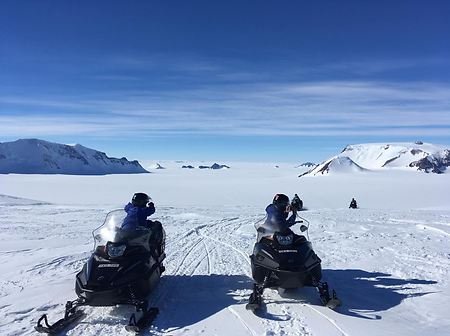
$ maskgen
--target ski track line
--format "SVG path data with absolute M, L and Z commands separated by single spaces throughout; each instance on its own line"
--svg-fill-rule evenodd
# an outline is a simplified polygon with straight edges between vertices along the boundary
M 198 267 L 206 257 L 205 253 L 200 260 L 191 271 L 191 266 L 198 260 L 197 256 L 193 258 L 192 255 L 197 251 L 199 246 L 203 241 L 202 237 L 197 237 L 197 240 L 189 243 L 179 240 L 177 240 L 181 243 L 177 245 L 176 248 L 180 248 L 176 255 L 170 255 L 173 256 L 168 258 L 164 261 L 170 264 L 170 260 L 174 259 L 174 261 L 177 261 L 177 256 L 184 254 L 184 256 L 175 269 L 171 274 L 170 281 L 164 283 L 164 287 L 172 287 L 176 280 L 176 276 L 181 275 L 187 275 L 192 276 L 198 268 Z M 158 304 L 169 295 L 167 292 L 161 294 L 159 298 L 155 300 Z M 190 229 L 188 233 L 187 233 L 182 237 L 187 238 L 190 234 L 195 233 L 195 229 Z
M 343 336 L 351 336 L 345 332 L 337 325 L 335 321 L 334 321 L 330 318 L 316 309 L 311 306 L 312 305 L 307 304 L 303 304 L 303 306 L 305 306 L 309 308 L 310 310 L 314 311 L 322 316 L 326 319 L 333 325 L 341 332 Z
M 246 261 L 249 265 L 251 265 L 251 261 L 250 263 L 249 258 L 245 253 L 231 245 L 223 242 L 214 238 L 213 238 L 206 236 L 201 235 L 201 237 L 205 238 L 209 240 L 211 240 L 226 246 L 231 248 L 235 251 L 239 253 Z
M 186 261 L 194 251 L 198 245 L 202 242 L 203 238 L 198 236 L 198 231 L 200 229 L 207 225 L 201 225 L 194 228 L 190 229 L 179 238 L 172 240 L 175 242 L 179 242 L 176 247 L 181 247 L 177 255 L 184 253 L 184 257 L 179 263 L 177 267 L 174 272 L 174 275 L 178 275 L 182 274 L 181 268 L 185 265 Z M 189 236 L 194 233 L 197 233 L 197 241 L 188 245 L 187 246 L 183 239 Z M 169 256 L 166 260 L 166 262 L 176 257 L 176 255 L 172 255 L 173 257 Z M 184 273 L 188 268 L 193 262 L 192 262 L 185 268 Z
M 172 297 L 176 295 L 177 291 L 170 291 L 165 289 L 178 288 L 176 276 L 179 275 L 192 276 L 201 265 L 205 259 L 209 258 L 208 262 L 210 262 L 210 258 L 209 251 L 203 238 L 197 236 L 197 240 L 189 244 L 179 244 L 180 248 L 182 245 L 181 253 L 185 253 L 185 255 L 173 274 L 170 279 L 172 281 L 164 283 L 164 288 L 161 288 L 161 294 L 158 299 L 154 300 L 157 306 L 160 305 L 163 300 L 170 302 Z M 160 324 L 167 324 L 171 321 L 174 314 L 175 313 L 171 312 L 170 305 L 166 307 L 169 314 L 165 314 L 159 318 Z M 202 242 L 204 246 L 201 250 L 207 252 L 199 253 L 199 249 Z M 208 265 L 208 272 L 211 273 L 210 263 Z M 196 232 L 194 228 L 190 233 Z M 168 332 L 166 329 L 163 334 Z M 186 237 L 190 235 L 187 233 Z
M 196 228 L 195 230 L 197 235 L 200 237 L 204 247 L 207 255 L 208 265 L 208 275 L 211 275 L 212 273 L 212 265 L 210 253 L 208 249 L 207 245 L 205 241 L 204 236 L 200 235 L 199 232 L 199 228 Z
M 208 226 L 207 224 L 203 224 L 196 227 L 189 229 L 184 233 L 180 236 L 175 238 L 170 239 L 166 239 L 166 245 L 170 245 L 174 242 L 180 241 L 181 239 L 185 238 L 193 233 L 194 233 L 200 229 L 201 229 Z
M 197 241 L 186 244 L 180 244 L 176 247 L 182 247 L 178 252 L 185 254 L 183 258 L 176 268 L 173 273 L 169 274 L 168 280 L 158 286 L 154 292 L 157 295 L 151 299 L 152 305 L 157 307 L 162 306 L 168 309 L 164 309 L 164 314 L 160 314 L 157 318 L 157 325 L 168 325 L 172 319 L 174 314 L 171 308 L 171 303 L 172 299 L 177 292 L 176 288 L 178 288 L 177 283 L 177 276 L 186 275 L 186 272 L 193 263 L 193 260 L 186 266 L 187 261 L 189 257 L 201 242 L 199 238 Z M 166 334 L 168 330 L 161 331 L 152 325 L 150 330 L 154 333 L 162 335 Z M 162 277 L 163 280 L 164 275 Z
M 205 246 L 206 252 L 207 253 L 200 253 L 196 252 L 196 258 L 193 258 L 193 260 L 187 266 L 183 272 L 183 274 L 187 275 L 192 276 L 199 267 L 205 258 L 207 258 L 209 253 L 206 247 Z M 188 255 L 191 256 L 193 252 L 198 250 L 200 244 L 203 243 L 204 245 L 204 240 L 201 236 L 196 238 L 198 239 L 192 248 Z M 191 266 L 197 261 L 198 261 L 193 268 L 193 270 Z M 185 257 L 183 260 L 183 264 L 185 264 L 184 262 L 186 259 Z M 188 274 L 187 272 L 190 270 Z M 200 249 L 204 250 L 203 248 Z
M 197 241 L 187 246 L 185 244 L 181 244 L 179 245 L 183 246 L 181 253 L 186 252 L 184 253 L 185 255 L 184 256 L 177 267 L 174 272 L 174 275 L 178 275 L 182 274 L 182 270 L 181 272 L 180 270 L 183 266 L 188 258 L 193 252 L 196 248 L 201 242 L 201 241 L 200 237 Z M 192 264 L 192 263 L 193 262 L 189 263 Z
M 179 253 L 184 254 L 183 258 L 169 278 L 169 281 L 164 282 L 163 286 L 158 286 L 155 292 L 159 294 L 152 300 L 156 305 L 160 305 L 160 303 L 173 293 L 168 291 L 164 291 L 164 289 L 169 288 L 173 288 L 176 281 L 176 275 L 183 275 L 189 267 L 193 262 L 186 266 L 185 265 L 186 261 L 200 243 L 200 239 L 195 242 L 188 244 L 181 244 L 178 246 L 183 246 Z M 177 257 L 167 258 L 165 261 L 169 261 L 171 259 Z M 181 269 L 185 266 L 184 271 Z
M 196 231 L 199 236 L 206 239 L 211 240 L 226 246 L 231 248 L 235 251 L 242 255 L 248 264 L 250 264 L 249 258 L 248 257 L 245 253 L 233 246 L 229 244 L 223 242 L 217 239 L 213 238 L 209 236 L 206 236 L 199 232 L 199 229 L 201 229 L 205 227 L 205 226 L 201 227 L 196 228 Z M 232 224 L 229 220 L 226 226 L 231 226 Z M 219 222 L 221 223 L 216 223 L 214 226 L 221 224 L 223 224 L 223 221 Z M 220 227 L 223 228 L 223 226 Z M 237 229 L 233 230 L 236 231 L 236 230 Z
M 237 317 L 244 326 L 251 334 L 251 335 L 256 336 L 258 335 L 255 331 L 251 329 L 247 323 L 246 323 L 244 319 L 240 317 L 240 316 L 234 309 L 229 306 L 230 307 L 227 307 L 228 310 Z
M 447 232 L 441 229 L 426 225 L 418 224 L 415 226 L 419 229 L 426 229 L 432 232 L 434 231 L 434 232 L 445 236 L 450 237 L 450 233 Z
M 210 253 L 208 249 L 207 245 L 204 240 L 203 238 L 202 241 L 202 242 L 206 251 L 207 255 L 208 265 L 208 275 L 210 276 L 212 273 L 212 265 Z
M 197 258 L 197 262 L 195 265 L 190 271 L 189 275 L 190 277 L 194 275 L 194 274 L 206 258 L 207 260 L 208 258 L 208 254 L 206 253 L 199 256 L 198 257 L 200 258 Z M 195 259 L 188 265 L 190 266 L 194 264 L 196 260 Z M 208 264 L 208 269 L 209 275 L 211 275 L 209 266 L 209 262 Z M 202 242 L 204 243 L 203 239 L 201 239 L 200 238 L 199 243 Z M 190 268 L 190 267 L 186 269 L 185 272 L 189 270 Z
M 170 260 L 177 261 L 180 255 L 184 254 L 182 260 L 178 262 L 178 265 L 172 273 L 174 275 L 185 275 L 192 276 L 201 265 L 206 258 L 208 262 L 208 275 L 211 275 L 212 271 L 212 259 L 210 251 L 206 242 L 209 239 L 213 241 L 229 247 L 243 256 L 247 261 L 247 257 L 243 252 L 228 244 L 223 243 L 219 240 L 208 237 L 201 234 L 200 230 L 206 227 L 212 227 L 209 225 L 200 225 L 191 229 L 190 229 L 179 238 L 172 240 L 171 244 L 176 251 L 178 248 L 178 253 L 171 258 L 167 258 L 166 261 L 170 264 Z M 160 295 L 152 301 L 158 305 L 164 300 L 169 299 L 174 296 L 174 292 L 167 291 L 164 289 L 173 287 L 177 282 L 176 277 L 171 277 L 170 281 L 165 283 Z M 174 314 L 168 313 L 160 321 L 160 323 L 165 324 L 169 322 Z M 203 244 L 203 254 L 199 250 L 200 244 Z M 188 244 L 185 238 L 190 236 L 189 242 Z M 191 236 L 195 232 L 196 236 L 197 237 Z M 251 335 L 255 335 L 253 331 Z M 175 242 L 175 246 L 172 245 Z

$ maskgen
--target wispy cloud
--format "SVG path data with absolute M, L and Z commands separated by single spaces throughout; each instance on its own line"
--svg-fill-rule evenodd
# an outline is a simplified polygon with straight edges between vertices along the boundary
M 255 135 L 271 136 L 276 135 L 343 136 L 356 135 L 415 135 L 449 135 L 450 128 L 450 87 L 429 83 L 394 83 L 351 81 L 329 81 L 323 82 L 274 84 L 270 83 L 225 85 L 192 89 L 182 89 L 156 93 L 151 91 L 132 91 L 114 92 L 103 97 L 88 96 L 73 98 L 65 96 L 58 100 L 4 97 L 0 100 L 12 109 L 26 110 L 27 105 L 58 107 L 60 112 L 37 116 L 8 113 L 8 108 L 4 108 L 0 121 L 0 133 L 4 136 L 13 136 L 17 137 L 68 134 L 90 136 L 151 136 L 189 134 Z
M 96 61 L 97 68 L 83 71 L 80 76 L 87 78 L 86 84 L 95 83 L 91 86 L 62 89 L 63 94 L 16 96 L 12 94 L 0 98 L 0 135 L 13 137 L 67 135 L 126 137 L 131 135 L 144 137 L 188 134 L 277 136 L 282 135 L 336 136 L 367 135 L 450 135 L 450 84 L 422 81 L 395 81 L 353 76 L 357 72 L 375 73 L 403 68 L 415 68 L 428 64 L 445 64 L 444 60 L 432 59 L 427 61 L 419 60 L 331 63 L 311 68 L 289 64 L 273 69 L 274 64 L 266 68 L 260 64 L 243 66 L 240 62 L 231 60 L 223 61 L 198 57 L 192 54 L 177 55 L 153 54 L 149 56 L 112 56 Z M 333 72 L 347 72 L 346 80 L 308 80 L 308 76 L 297 76 L 308 72 L 328 73 L 327 78 L 333 78 Z M 99 86 L 97 82 L 106 82 L 105 86 Z
M 140 78 L 131 76 L 126 76 L 102 75 L 104 76 L 99 75 L 97 76 L 92 76 L 93 79 L 102 80 L 121 81 L 129 81 L 140 80 Z
M 332 71 L 335 72 L 343 72 L 347 74 L 352 74 L 366 75 L 378 73 L 382 73 L 400 70 L 410 69 L 415 70 L 426 67 L 436 67 L 449 66 L 450 62 L 448 59 L 438 58 L 429 58 L 425 59 L 410 59 L 392 60 L 388 59 L 380 60 L 353 61 L 339 62 L 321 65 L 314 69 L 315 71 L 328 72 Z

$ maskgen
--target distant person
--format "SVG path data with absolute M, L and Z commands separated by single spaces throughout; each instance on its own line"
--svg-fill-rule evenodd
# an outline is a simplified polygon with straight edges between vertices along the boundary
M 153 203 L 148 195 L 144 193 L 135 193 L 132 198 L 131 202 L 130 202 L 123 208 L 127 214 L 124 220 L 124 224 L 122 225 L 122 229 L 127 230 L 133 229 L 141 226 L 145 228 L 151 228 L 153 222 L 147 219 L 147 217 L 155 213 L 155 207 Z
M 303 202 L 302 201 L 296 193 L 295 195 L 291 202 L 291 208 L 297 210 L 295 211 L 299 211 L 301 210 L 303 206 Z
M 357 203 L 355 199 L 353 198 L 352 198 L 349 208 L 351 208 L 356 209 L 357 207 Z

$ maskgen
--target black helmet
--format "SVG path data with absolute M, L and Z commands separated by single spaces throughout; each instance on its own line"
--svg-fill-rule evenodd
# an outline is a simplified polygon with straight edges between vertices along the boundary
M 290 202 L 289 197 L 283 194 L 276 194 L 273 200 L 273 204 L 282 204 L 289 205 Z
M 132 202 L 131 203 L 135 206 L 145 207 L 150 200 L 149 196 L 147 194 L 143 193 L 135 193 L 132 198 Z

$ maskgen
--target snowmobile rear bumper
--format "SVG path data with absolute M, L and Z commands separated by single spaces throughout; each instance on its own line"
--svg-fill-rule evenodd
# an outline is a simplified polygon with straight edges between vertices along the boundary
M 283 268 L 282 266 L 275 268 L 268 267 L 260 264 L 251 255 L 252 272 L 252 276 L 257 283 L 262 283 L 265 275 L 269 270 L 271 274 L 268 283 L 270 284 L 266 287 L 278 287 L 286 289 L 308 286 L 315 286 L 316 282 L 322 278 L 322 270 L 320 261 L 318 261 L 309 267 L 302 266 L 300 267 L 287 267 Z

